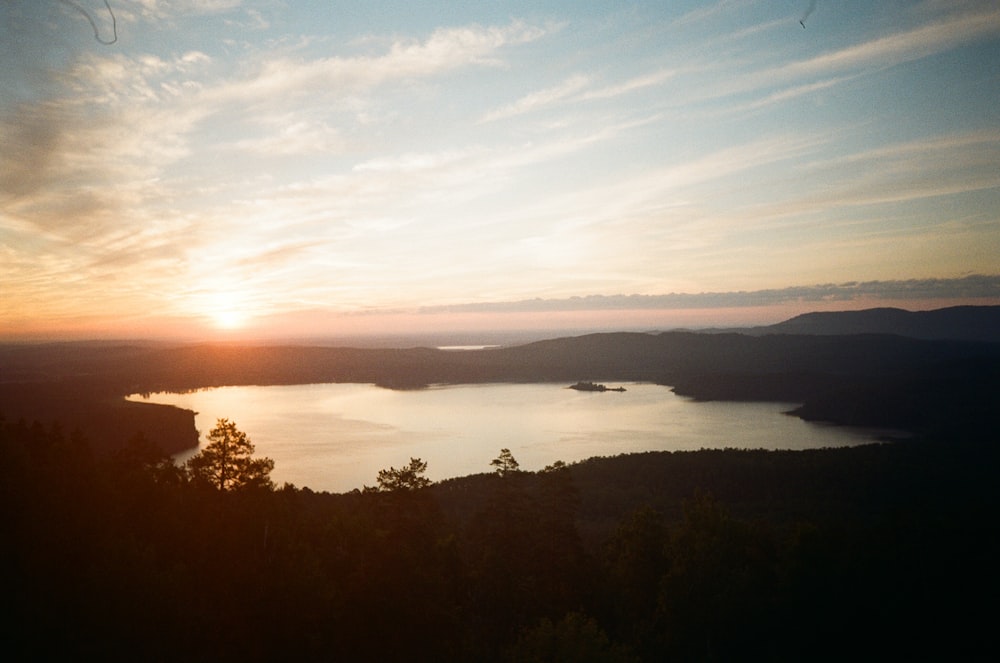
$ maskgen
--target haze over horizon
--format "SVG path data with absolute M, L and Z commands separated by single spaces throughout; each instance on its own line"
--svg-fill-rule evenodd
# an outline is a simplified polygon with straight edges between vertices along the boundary
M 1000 304 L 1000 6 L 989 0 L 889 2 L 529 2 L 314 2 L 195 0 L 7 0 L 0 10 L 0 338 L 247 338 L 454 330 L 624 328 L 769 324 L 809 311 L 895 306 L 917 311 L 959 304 Z

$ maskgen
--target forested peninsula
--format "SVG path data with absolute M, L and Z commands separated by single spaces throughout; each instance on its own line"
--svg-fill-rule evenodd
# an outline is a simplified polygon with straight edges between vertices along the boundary
M 1000 345 L 997 340 L 869 334 L 773 334 L 668 332 L 595 334 L 478 351 L 117 343 L 4 346 L 0 352 L 0 525 L 5 533 L 0 566 L 10 612 L 2 627 L 5 645 L 14 657 L 175 661 L 663 661 L 780 661 L 865 659 L 986 660 L 994 653 L 992 613 L 983 607 L 998 588 L 996 518 L 1000 497 L 995 421 L 1000 405 Z M 418 458 L 402 470 L 387 467 L 367 489 L 339 495 L 261 482 L 209 485 L 173 463 L 166 453 L 196 437 L 190 412 L 123 401 L 124 394 L 234 384 L 370 382 L 400 389 L 439 383 L 512 381 L 594 383 L 656 381 L 690 397 L 796 401 L 799 417 L 907 430 L 911 437 L 851 448 L 804 451 L 716 450 L 630 454 L 523 472 L 506 448 L 480 474 L 429 484 Z

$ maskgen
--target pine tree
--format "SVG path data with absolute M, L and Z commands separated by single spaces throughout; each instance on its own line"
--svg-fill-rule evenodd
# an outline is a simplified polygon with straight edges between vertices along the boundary
M 519 464 L 513 456 L 511 452 L 508 448 L 502 448 L 499 456 L 491 461 L 491 465 L 500 476 L 505 476 L 519 472 Z
M 428 486 L 433 482 L 422 475 L 427 470 L 427 462 L 420 459 L 411 457 L 410 464 L 399 469 L 391 467 L 387 470 L 380 470 L 377 477 L 378 485 L 377 490 L 366 486 L 366 492 L 388 492 L 400 490 L 414 490 Z
M 274 461 L 266 457 L 253 458 L 255 447 L 244 432 L 239 430 L 234 422 L 222 417 L 208 436 L 210 443 L 187 462 L 187 468 L 193 480 L 223 491 L 257 488 L 273 489 L 273 483 L 268 476 L 274 467 Z

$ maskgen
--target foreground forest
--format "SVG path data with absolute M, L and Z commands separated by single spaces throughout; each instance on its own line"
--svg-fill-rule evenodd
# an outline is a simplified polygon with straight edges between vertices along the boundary
M 991 601 L 998 587 L 996 514 L 1000 504 L 996 415 L 1000 410 L 1000 345 L 980 331 L 958 339 L 877 334 L 805 335 L 709 333 L 597 334 L 476 352 L 271 346 L 164 346 L 149 344 L 67 344 L 0 347 L 0 571 L 9 616 L 0 622 L 6 650 L 20 661 L 54 658 L 168 661 L 591 661 L 991 660 L 995 655 Z M 484 460 L 482 474 L 425 485 L 420 460 L 372 478 L 373 488 L 341 495 L 269 484 L 267 459 L 258 459 L 254 481 L 213 482 L 212 461 L 176 466 L 167 454 L 198 442 L 192 412 L 122 401 L 126 393 L 232 384 L 356 381 L 410 388 L 433 382 L 649 380 L 697 398 L 799 401 L 798 416 L 841 423 L 888 426 L 908 431 L 911 437 L 853 448 L 805 451 L 717 450 L 631 454 L 522 473 L 508 451 Z
M 514 458 L 484 459 L 484 473 L 427 486 L 411 479 L 345 495 L 319 494 L 305 488 L 252 486 L 225 491 L 194 479 L 140 436 L 118 452 L 97 456 L 85 438 L 54 426 L 0 423 L 0 525 L 5 533 L 0 566 L 8 617 L 3 622 L 5 649 L 21 660 L 64 658 L 164 661 L 271 661 L 275 660 L 422 661 L 902 660 L 986 660 L 994 651 L 992 599 L 997 592 L 997 452 L 994 438 L 925 438 L 846 449 L 787 452 L 729 450 L 639 454 L 554 466 L 537 473 L 518 472 Z

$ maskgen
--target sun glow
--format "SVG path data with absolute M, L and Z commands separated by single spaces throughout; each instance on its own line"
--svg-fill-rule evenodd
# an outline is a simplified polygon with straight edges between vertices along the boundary
M 247 323 L 249 319 L 249 315 L 242 311 L 233 309 L 223 310 L 215 311 L 210 314 L 213 325 L 217 328 L 223 330 L 234 330 L 243 328 Z
M 250 306 L 250 297 L 248 293 L 236 289 L 223 287 L 218 289 L 213 289 L 199 294 L 196 298 L 194 308 L 214 329 L 222 331 L 232 331 L 244 329 L 254 316 Z

